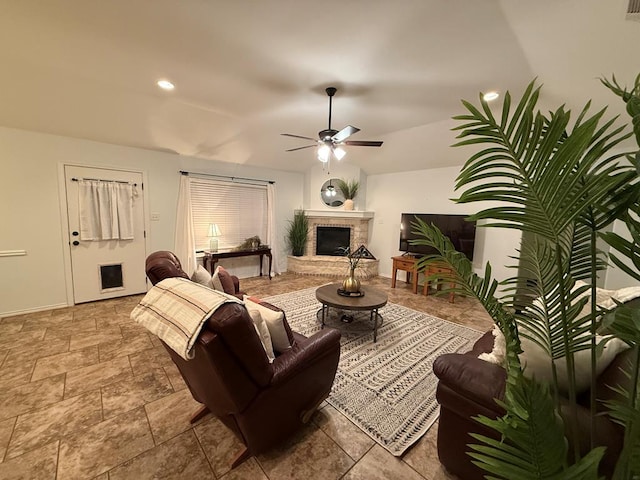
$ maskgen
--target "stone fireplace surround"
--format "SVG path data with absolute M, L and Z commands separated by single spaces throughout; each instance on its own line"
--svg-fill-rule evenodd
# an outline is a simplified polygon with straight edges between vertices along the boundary
M 288 271 L 300 274 L 339 277 L 348 275 L 348 260 L 342 256 L 313 255 L 316 251 L 316 226 L 330 226 L 347 227 L 351 228 L 350 237 L 350 247 L 352 251 L 363 245 L 368 246 L 369 221 L 374 217 L 374 212 L 335 210 L 304 210 L 309 220 L 309 237 L 306 244 L 305 252 L 312 254 L 299 257 L 288 256 Z M 356 278 L 367 279 L 378 275 L 379 260 L 362 259 L 356 271 Z

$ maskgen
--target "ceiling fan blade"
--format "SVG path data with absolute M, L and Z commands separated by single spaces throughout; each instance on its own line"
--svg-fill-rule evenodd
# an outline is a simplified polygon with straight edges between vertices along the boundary
M 291 137 L 303 139 L 314 141 L 314 142 L 318 140 L 316 139 L 304 136 L 297 135 L 291 134 L 283 133 L 280 135 Z
M 306 145 L 308 146 L 299 147 L 286 150 L 287 152 L 299 150 L 314 147 L 318 146 L 316 145 Z
M 345 141 L 344 143 L 345 145 L 356 146 L 363 146 L 380 147 L 383 143 L 383 141 Z
M 336 143 L 340 143 L 353 134 L 358 132 L 361 129 L 348 125 L 331 137 L 332 140 Z

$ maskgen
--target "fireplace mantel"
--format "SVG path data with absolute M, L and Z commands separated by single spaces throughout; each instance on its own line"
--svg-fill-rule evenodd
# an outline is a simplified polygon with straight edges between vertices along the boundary
M 309 217 L 319 217 L 326 218 L 324 217 L 337 218 L 349 218 L 366 219 L 370 219 L 374 217 L 374 212 L 370 211 L 359 211 L 351 210 L 353 211 L 335 209 L 337 210 L 304 210 L 305 214 Z

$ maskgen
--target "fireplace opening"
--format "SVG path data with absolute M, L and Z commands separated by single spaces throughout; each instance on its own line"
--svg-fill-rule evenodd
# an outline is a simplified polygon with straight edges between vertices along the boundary
M 316 226 L 316 255 L 324 255 L 335 256 L 344 255 L 344 251 L 340 249 L 347 249 L 350 245 L 350 233 L 351 229 L 348 227 L 336 227 Z

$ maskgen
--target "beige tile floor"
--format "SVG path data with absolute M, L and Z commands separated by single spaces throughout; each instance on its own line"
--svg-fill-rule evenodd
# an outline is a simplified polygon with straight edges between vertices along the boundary
M 102 480 L 155 478 L 262 479 L 350 479 L 386 479 L 419 480 L 450 479 L 438 462 L 435 446 L 437 431 L 435 426 L 401 458 L 394 457 L 376 444 L 345 417 L 326 403 L 314 416 L 311 422 L 288 442 L 229 471 L 229 462 L 240 448 L 239 442 L 217 419 L 209 415 L 195 425 L 189 425 L 189 418 L 199 405 L 192 398 L 178 371 L 157 339 L 129 319 L 129 313 L 142 296 L 134 296 L 0 319 L 0 479 L 70 479 L 97 478 Z M 366 282 L 387 291 L 390 301 L 480 330 L 487 330 L 493 324 L 475 300 L 459 297 L 451 305 L 445 297 L 414 295 L 407 284 L 399 282 L 396 289 L 390 289 L 390 279 L 378 277 Z M 270 281 L 263 277 L 241 280 L 242 289 L 254 295 L 264 297 L 326 283 L 328 278 L 285 274 Z

